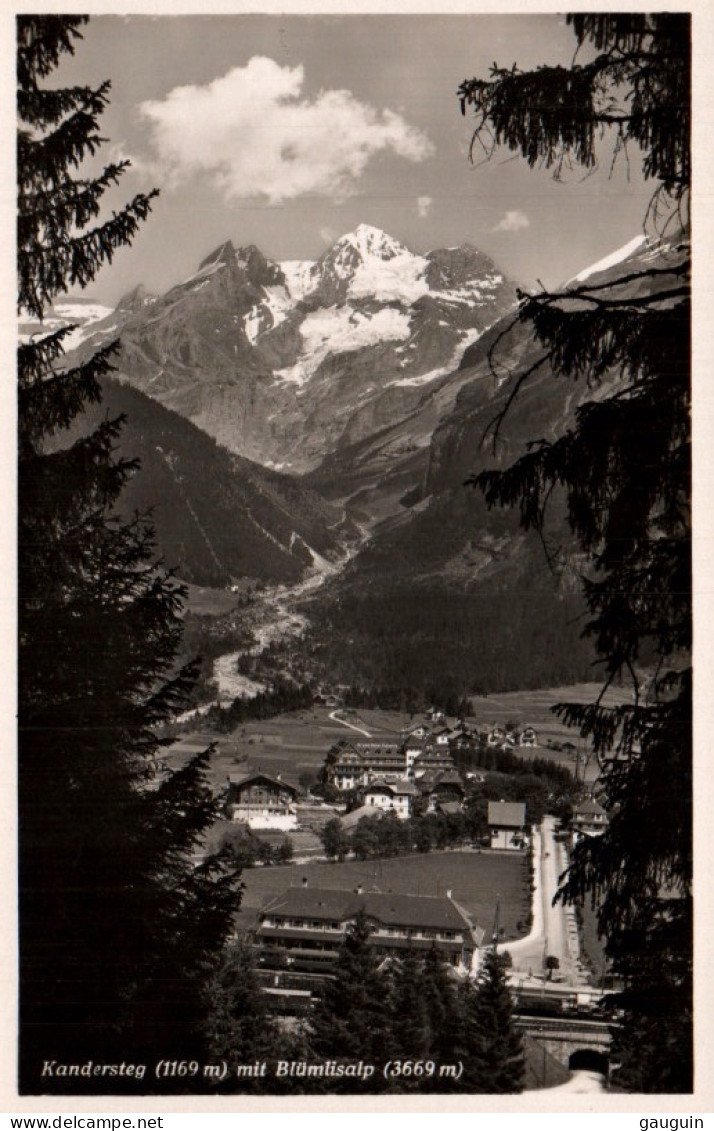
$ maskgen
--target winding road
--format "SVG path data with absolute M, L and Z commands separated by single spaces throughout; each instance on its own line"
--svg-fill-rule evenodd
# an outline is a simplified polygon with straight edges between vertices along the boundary
M 371 732 L 354 724 L 349 722 L 342 717 L 340 715 L 339 711 L 334 711 L 330 713 L 329 718 L 335 722 L 359 733 L 367 737 L 372 737 Z

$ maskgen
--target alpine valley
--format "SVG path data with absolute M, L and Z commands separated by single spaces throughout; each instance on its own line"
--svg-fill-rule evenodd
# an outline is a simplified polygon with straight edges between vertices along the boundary
M 555 381 L 544 365 L 514 400 L 497 447 L 482 440 L 521 371 L 538 359 L 537 345 L 514 323 L 517 289 L 488 257 L 470 245 L 415 254 L 377 228 L 361 225 L 312 262 L 270 262 L 254 245 L 237 249 L 228 241 L 204 259 L 194 274 L 159 297 L 137 288 L 112 310 L 69 299 L 50 314 L 47 329 L 71 320 L 74 326 L 68 363 L 119 337 L 116 375 L 106 383 L 104 412 L 127 415 L 121 453 L 140 456 L 142 468 L 131 483 L 127 507 L 153 506 L 159 551 L 186 581 L 224 588 L 246 578 L 282 588 L 282 610 L 292 591 L 301 601 L 301 640 L 283 641 L 287 670 L 296 647 L 317 677 L 339 683 L 463 693 L 562 683 L 591 676 L 591 653 L 583 639 L 579 568 L 556 498 L 549 550 L 519 529 L 517 514 L 487 510 L 479 494 L 464 485 L 465 478 L 487 466 L 512 461 L 534 437 L 554 438 L 570 425 L 581 394 L 576 386 Z M 677 248 L 653 249 L 642 236 L 577 277 L 610 284 L 661 254 L 677 255 Z M 322 583 L 304 586 L 319 574 Z

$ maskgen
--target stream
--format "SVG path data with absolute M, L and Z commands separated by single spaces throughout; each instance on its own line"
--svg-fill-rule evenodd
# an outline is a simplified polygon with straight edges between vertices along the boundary
M 236 668 L 241 655 L 258 655 L 272 643 L 299 636 L 308 627 L 309 621 L 305 615 L 295 611 L 295 604 L 304 597 L 317 591 L 328 579 L 340 573 L 370 537 L 366 530 L 362 530 L 362 537 L 357 544 L 349 548 L 337 562 L 331 562 L 309 548 L 313 559 L 313 564 L 307 576 L 293 586 L 277 585 L 260 593 L 260 604 L 255 610 L 255 622 L 250 626 L 256 642 L 249 648 L 222 654 L 214 662 L 213 676 L 217 686 L 217 696 L 210 702 L 179 715 L 177 722 L 185 722 L 204 713 L 217 703 L 223 706 L 229 705 L 237 697 L 250 698 L 265 690 L 265 684 L 240 674 Z

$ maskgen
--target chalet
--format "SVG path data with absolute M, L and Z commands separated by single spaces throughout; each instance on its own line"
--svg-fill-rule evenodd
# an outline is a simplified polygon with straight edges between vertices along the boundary
M 444 804 L 449 803 L 452 807 L 449 811 L 456 811 L 461 809 L 465 795 L 465 789 L 459 773 L 454 769 L 429 770 L 419 779 L 418 786 L 420 794 L 427 799 L 427 812 L 445 811 Z
M 272 777 L 261 772 L 229 776 L 226 809 L 228 816 L 235 821 L 242 821 L 255 829 L 276 829 L 287 830 L 294 829 L 297 824 L 296 804 L 299 792 L 296 787 L 283 780 L 281 776 Z
M 402 819 L 408 818 L 411 814 L 413 800 L 417 794 L 417 790 L 413 783 L 405 779 L 389 782 L 377 779 L 364 789 L 363 796 L 364 805 L 366 809 L 374 808 L 387 812 L 394 812 L 396 816 Z
M 355 743 L 354 748 L 361 757 L 368 782 L 377 777 L 391 779 L 403 776 L 406 771 L 406 764 L 404 750 L 400 745 L 389 743 Z
M 452 738 L 453 733 L 452 729 L 446 725 L 442 725 L 434 730 L 433 735 L 434 742 L 439 746 L 448 746 L 451 736 Z
M 406 743 L 411 739 L 424 739 L 430 737 L 431 732 L 427 726 L 423 724 L 421 724 L 408 731 L 402 731 L 406 746 Z
M 290 974 L 302 973 L 310 977 L 329 974 L 348 929 L 360 911 L 364 912 L 371 929 L 370 944 L 382 957 L 397 955 L 407 949 L 426 951 L 435 947 L 446 964 L 465 972 L 471 969 L 475 954 L 483 939 L 484 931 L 474 926 L 464 911 L 451 897 L 407 895 L 378 892 L 355 892 L 303 886 L 291 888 L 267 904 L 260 914 L 260 921 L 254 936 L 259 968 Z
M 432 748 L 431 736 L 420 737 L 412 733 L 406 740 L 403 747 L 404 751 L 405 769 L 407 776 L 414 777 L 414 764 L 420 757 Z
M 491 848 L 499 848 L 513 850 L 518 850 L 525 846 L 525 804 L 517 802 L 489 801 L 487 817 L 491 842 Z
M 459 722 L 452 730 L 449 739 L 449 745 L 453 748 L 462 748 L 471 744 L 473 740 L 474 735 L 470 728 L 463 722 Z
M 498 726 L 494 726 L 488 734 L 487 737 L 487 744 L 490 746 L 503 746 L 506 741 L 507 736 L 505 730 Z
M 341 791 L 353 790 L 367 785 L 376 778 L 391 780 L 403 777 L 406 771 L 405 755 L 403 749 L 396 744 L 362 743 L 345 743 L 340 744 L 338 749 L 332 751 L 326 762 L 325 768 L 327 780 L 337 789 Z
M 591 798 L 575 806 L 571 823 L 571 832 L 575 843 L 584 836 L 596 836 L 601 835 L 607 830 L 608 820 L 606 812 L 598 802 Z
M 528 726 L 520 733 L 519 740 L 519 745 L 523 747 L 538 747 L 537 731 L 532 726 Z

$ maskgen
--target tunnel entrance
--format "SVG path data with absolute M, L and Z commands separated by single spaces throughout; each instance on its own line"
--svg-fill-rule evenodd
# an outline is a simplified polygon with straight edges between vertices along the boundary
M 571 1071 L 583 1070 L 597 1072 L 606 1076 L 608 1072 L 609 1064 L 608 1057 L 601 1052 L 591 1049 L 579 1049 L 569 1056 L 568 1066 Z

